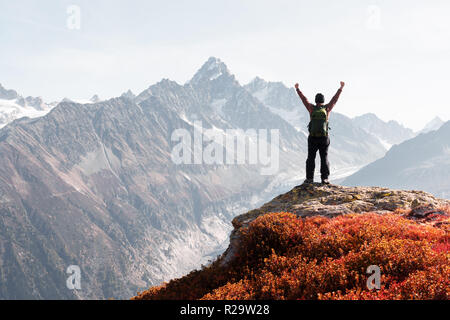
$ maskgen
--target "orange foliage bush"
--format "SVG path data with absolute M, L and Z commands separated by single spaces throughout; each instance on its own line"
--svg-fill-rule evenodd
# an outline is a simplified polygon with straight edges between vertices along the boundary
M 226 266 L 221 265 L 220 259 L 202 269 L 158 287 L 153 288 L 138 295 L 137 299 L 356 299 L 448 299 L 450 295 L 450 245 L 448 215 L 436 215 L 435 220 L 440 223 L 434 225 L 426 224 L 408 219 L 398 213 L 380 215 L 375 213 L 346 215 L 333 218 L 315 217 L 301 218 L 289 213 L 276 213 L 263 215 L 254 220 L 241 234 L 239 246 L 234 260 Z M 369 275 L 365 272 L 370 265 L 379 266 L 381 271 L 381 290 L 369 290 L 366 283 Z

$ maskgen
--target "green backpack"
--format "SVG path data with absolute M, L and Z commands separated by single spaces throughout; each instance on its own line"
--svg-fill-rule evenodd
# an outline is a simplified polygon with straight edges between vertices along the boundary
M 311 114 L 311 120 L 308 126 L 310 136 L 317 137 L 319 137 L 328 136 L 328 132 L 329 128 L 328 127 L 327 110 L 325 106 L 314 106 L 314 108 Z

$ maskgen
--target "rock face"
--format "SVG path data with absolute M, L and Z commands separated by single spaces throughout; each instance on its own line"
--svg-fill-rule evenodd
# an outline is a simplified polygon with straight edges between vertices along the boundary
M 450 201 L 437 198 L 430 194 L 422 191 L 413 191 L 395 190 L 377 187 L 347 187 L 334 185 L 304 184 L 294 188 L 290 191 L 275 198 L 258 209 L 252 210 L 233 219 L 232 223 L 234 227 L 230 237 L 230 245 L 221 258 L 221 263 L 226 263 L 233 259 L 241 231 L 258 217 L 267 213 L 282 212 L 290 212 L 302 217 L 321 215 L 327 217 L 333 217 L 353 213 L 375 212 L 381 214 L 394 211 L 398 209 L 413 210 L 407 214 L 412 218 L 418 217 L 423 218 L 426 214 L 434 213 L 440 208 L 450 206 Z
M 387 146 L 391 145 L 398 144 L 406 140 L 413 138 L 416 134 L 411 129 L 403 127 L 402 125 L 397 122 L 392 120 L 388 122 L 385 122 L 377 117 L 375 114 L 369 113 L 353 118 L 352 120 L 355 124 L 367 132 L 370 133 L 380 139 L 381 142 Z
M 376 155 L 383 154 L 391 147 L 380 140 L 378 132 L 370 131 L 361 127 L 360 123 L 353 120 L 344 115 L 339 113 L 339 101 L 334 110 L 330 115 L 330 136 L 331 142 L 329 150 L 333 175 L 332 179 L 339 179 L 341 174 L 347 171 L 354 171 L 354 168 L 358 167 L 358 163 L 366 162 L 368 158 Z M 307 124 L 309 123 L 309 115 L 295 91 L 287 87 L 282 82 L 269 82 L 257 77 L 243 88 L 249 92 L 258 100 L 264 104 L 273 113 L 277 115 L 287 122 L 298 131 L 307 136 L 308 134 Z M 390 132 L 393 136 L 402 135 L 402 130 L 395 129 L 405 129 L 399 126 L 394 126 Z M 385 123 L 377 118 L 380 122 Z M 343 172 L 339 172 L 344 168 Z
M 52 108 L 56 106 L 56 103 L 46 103 L 39 97 L 33 97 L 29 96 L 25 98 L 13 90 L 6 90 L 0 83 L 0 128 L 13 121 L 20 118 L 25 117 L 33 118 L 40 117 L 44 115 L 49 112 Z

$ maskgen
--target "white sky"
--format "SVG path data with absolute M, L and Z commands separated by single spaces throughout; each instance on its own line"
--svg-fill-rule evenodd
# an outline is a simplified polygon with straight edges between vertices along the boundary
M 48 101 L 59 100 L 64 97 L 77 98 L 89 98 L 96 93 L 103 98 L 117 96 L 129 89 L 137 93 L 163 78 L 169 78 L 183 85 L 211 55 L 220 58 L 243 85 L 256 76 L 272 81 L 281 81 L 290 86 L 299 81 L 304 92 L 312 98 L 316 92 L 323 92 L 328 99 L 336 91 L 340 80 L 346 81 L 347 86 L 336 109 L 350 116 L 373 112 L 385 120 L 394 119 L 416 130 L 437 115 L 446 120 L 450 120 L 450 104 L 447 100 L 450 69 L 450 1 L 374 0 L 307 1 L 223 0 L 155 1 L 119 0 L 29 0 L 11 1 L 1 0 L 0 5 L 0 83 L 25 95 L 41 96 Z M 67 7 L 73 4 L 79 6 L 81 14 L 80 30 L 72 30 L 67 27 L 68 18 Z

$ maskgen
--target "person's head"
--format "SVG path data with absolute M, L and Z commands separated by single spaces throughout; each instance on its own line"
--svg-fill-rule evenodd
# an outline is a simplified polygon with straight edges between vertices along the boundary
M 315 98 L 316 105 L 317 104 L 323 104 L 325 101 L 324 95 L 320 93 L 318 93 Z

